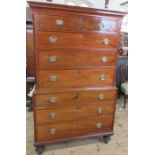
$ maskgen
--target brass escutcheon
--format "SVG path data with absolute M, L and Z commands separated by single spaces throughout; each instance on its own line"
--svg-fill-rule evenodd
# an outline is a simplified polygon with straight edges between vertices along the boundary
M 54 128 L 53 127 L 50 131 L 51 134 L 55 134 L 56 133 L 56 129 Z
M 56 22 L 57 27 L 58 26 L 62 26 L 64 23 L 65 22 L 61 19 L 57 19 Z
M 48 60 L 53 63 L 56 62 L 57 58 L 56 56 L 50 56 L 49 55 Z
M 50 36 L 49 38 L 49 42 L 54 43 L 56 43 L 57 39 L 58 38 L 54 36 Z
M 96 126 L 96 128 L 101 128 L 102 126 L 102 124 L 101 123 L 97 123 Z

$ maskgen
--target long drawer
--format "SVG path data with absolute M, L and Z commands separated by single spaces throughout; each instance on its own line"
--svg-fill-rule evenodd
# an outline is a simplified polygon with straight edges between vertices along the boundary
M 99 68 L 115 66 L 116 64 L 116 54 L 117 54 L 116 50 L 64 50 L 66 49 L 61 50 L 55 49 L 57 50 L 44 50 L 38 51 L 38 61 L 39 69 L 67 69 L 74 68 L 72 69 L 81 68 Z
M 64 122 L 71 121 L 81 120 L 85 118 L 89 117 L 89 118 L 97 116 L 111 115 L 114 113 L 115 101 L 114 99 L 114 101 L 99 103 L 95 103 L 91 105 L 89 104 L 75 105 L 75 104 L 68 106 L 66 106 L 58 108 L 54 108 L 50 109 L 51 108 L 45 109 L 37 109 L 35 110 L 36 118 L 36 124 L 39 125 L 50 123 Z
M 81 70 L 39 70 L 38 73 L 39 74 L 38 81 L 38 85 L 40 89 L 43 88 L 65 88 L 70 87 L 68 88 L 82 87 L 97 86 L 101 86 L 114 85 L 114 81 L 115 81 L 114 77 L 115 73 L 115 69 L 85 69 Z
M 53 123 L 46 125 L 36 125 L 36 130 L 35 128 L 36 133 L 35 138 L 36 142 L 42 142 L 58 140 L 62 140 L 66 138 L 76 137 L 81 136 L 94 134 L 107 132 L 111 132 L 113 129 L 113 116 L 105 116 L 103 117 L 96 117 L 89 119 L 78 121 L 69 122 L 61 123 Z
M 116 97 L 117 91 L 114 89 L 109 89 L 105 90 L 101 90 L 85 91 L 83 91 L 68 92 L 58 93 L 51 93 L 50 91 L 47 93 L 43 93 L 35 94 L 35 106 L 38 108 L 40 108 L 51 107 L 49 108 L 61 106 L 73 105 L 79 103 L 77 104 L 89 103 L 89 104 L 99 102 L 103 103 L 105 101 L 111 101 L 116 99 Z
M 76 48 L 76 49 L 80 48 L 84 49 L 99 48 L 117 48 L 118 46 L 118 39 L 117 34 L 92 34 L 88 33 L 84 34 L 76 33 L 69 33 L 55 32 L 37 31 L 36 36 L 36 45 L 37 49 L 43 49 L 62 48 Z

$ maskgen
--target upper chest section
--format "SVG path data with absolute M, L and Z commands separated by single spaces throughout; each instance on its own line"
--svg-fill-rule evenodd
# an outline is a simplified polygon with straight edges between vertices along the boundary
M 122 15 L 109 12 L 109 13 L 96 11 L 95 9 L 90 11 L 89 9 L 82 9 L 82 11 L 79 7 L 78 9 L 63 6 L 59 7 L 55 7 L 51 4 L 50 7 L 37 7 L 32 6 L 33 17 L 34 21 L 35 29 L 37 30 L 56 31 L 62 31 L 81 32 L 85 33 L 89 32 L 106 33 L 116 33 L 119 31 L 122 19 Z

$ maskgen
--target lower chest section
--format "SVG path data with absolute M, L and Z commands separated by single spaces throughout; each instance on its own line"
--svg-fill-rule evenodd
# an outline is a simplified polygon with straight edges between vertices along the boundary
M 94 90 L 75 90 L 71 92 L 49 92 L 43 93 L 43 92 L 35 94 L 34 98 L 35 104 L 34 114 L 35 126 L 35 141 L 39 143 L 39 142 L 58 141 L 64 139 L 86 136 L 97 134 L 102 134 L 108 132 L 112 132 L 113 128 L 114 113 L 115 109 L 116 91 L 113 87 L 112 89 Z

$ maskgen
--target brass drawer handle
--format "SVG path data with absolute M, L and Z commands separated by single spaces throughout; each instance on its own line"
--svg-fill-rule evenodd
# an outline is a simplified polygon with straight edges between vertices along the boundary
M 49 56 L 48 59 L 50 62 L 55 63 L 57 59 L 57 57 L 55 56 Z
M 104 56 L 102 57 L 101 58 L 101 62 L 107 62 L 108 61 L 108 57 Z
M 56 112 L 51 112 L 50 116 L 51 116 L 52 119 L 55 119 L 56 117 Z
M 62 19 L 57 19 L 56 21 L 56 25 L 59 26 L 63 26 L 64 22 Z
M 110 42 L 109 39 L 105 38 L 106 39 L 103 39 L 102 43 L 106 45 L 109 45 Z
M 103 126 L 102 123 L 97 123 L 96 126 L 96 128 L 101 128 Z
M 50 129 L 50 133 L 53 135 L 54 134 L 56 134 L 56 130 L 57 129 L 54 128 Z
M 53 74 L 50 78 L 51 83 L 52 82 L 57 80 L 57 77 L 54 75 Z
M 52 96 L 51 98 L 50 96 L 50 102 L 53 103 L 51 104 L 56 103 L 56 99 L 58 99 L 54 96 Z
M 104 79 L 105 81 L 105 75 L 101 75 L 100 74 L 99 79 L 103 81 Z
M 102 94 L 100 94 L 99 97 L 100 100 L 104 100 L 105 96 Z
M 103 108 L 98 108 L 98 113 L 101 114 L 104 112 Z
M 103 22 L 99 23 L 98 25 L 101 31 L 103 29 L 105 25 L 104 24 Z
M 54 43 L 56 43 L 57 39 L 58 38 L 54 36 L 50 36 L 49 38 L 49 42 Z

